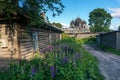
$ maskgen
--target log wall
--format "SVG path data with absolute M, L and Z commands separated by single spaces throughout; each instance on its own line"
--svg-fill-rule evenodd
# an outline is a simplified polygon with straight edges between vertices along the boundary
M 20 57 L 22 59 L 28 59 L 32 58 L 33 54 L 33 50 L 32 37 L 30 34 L 31 33 L 29 33 L 22 31 L 20 33 L 20 54 L 21 52 Z
M 49 32 L 44 30 L 39 30 L 38 33 L 38 41 L 39 51 L 43 49 L 45 49 L 45 47 L 49 45 L 50 41 L 49 40 Z
M 53 42 L 54 42 L 60 39 L 60 34 L 46 30 L 40 29 L 32 29 L 28 32 L 25 32 L 23 29 L 20 33 L 20 50 L 21 56 L 20 54 L 22 60 L 23 59 L 31 59 L 32 58 L 34 53 L 39 52 L 44 49 Z
M 22 26 L 15 24 L 12 25 L 13 29 L 14 30 L 10 30 L 10 27 L 6 26 L 8 25 L 3 24 L 1 25 L 0 26 L 0 68 L 1 66 L 3 67 L 8 66 L 6 65 L 12 62 L 18 61 L 19 63 L 19 60 L 24 59 L 28 59 L 26 60 L 33 58 L 33 56 L 36 52 L 40 52 L 43 48 L 44 49 L 53 42 L 54 42 L 60 39 L 60 34 L 56 32 L 48 31 L 50 30 L 38 29 L 31 29 L 28 31 L 24 30 L 26 29 L 20 28 Z
M 17 38 L 17 31 L 16 26 L 18 25 L 14 24 L 10 25 L 6 24 L 0 24 L 0 68 L 3 67 L 1 68 L 6 68 L 8 64 L 12 62 L 16 62 L 18 58 L 18 53 L 17 55 L 18 52 L 18 50 L 17 43 L 18 45 L 17 41 L 18 43 Z M 8 27 L 9 26 L 11 27 Z
M 6 58 L 10 59 L 14 59 L 12 58 L 17 59 L 18 57 L 17 53 L 16 55 L 17 49 L 17 34 L 16 27 L 15 29 L 16 24 L 13 24 L 11 27 L 15 28 L 12 30 L 13 29 L 9 29 L 11 28 L 7 26 L 9 25 L 1 24 L 0 29 L 0 35 L 1 33 L 0 42 L 0 58 L 1 58 L 5 59 L 3 58 L 7 59 Z

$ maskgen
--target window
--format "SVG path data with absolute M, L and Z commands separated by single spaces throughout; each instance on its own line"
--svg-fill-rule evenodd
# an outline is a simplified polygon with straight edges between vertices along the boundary
M 37 51 L 38 49 L 38 33 L 37 32 L 33 32 L 33 47 L 34 51 Z

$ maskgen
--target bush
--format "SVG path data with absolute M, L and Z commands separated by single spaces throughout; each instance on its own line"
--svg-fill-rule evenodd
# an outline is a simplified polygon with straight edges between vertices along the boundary
M 90 37 L 82 39 L 79 39 L 80 42 L 84 44 L 92 44 L 96 43 L 96 37 L 92 36 L 90 36 Z

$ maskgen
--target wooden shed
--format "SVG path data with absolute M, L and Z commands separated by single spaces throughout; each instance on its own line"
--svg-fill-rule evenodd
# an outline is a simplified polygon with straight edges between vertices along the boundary
M 0 67 L 6 66 L 9 62 L 11 62 L 18 61 L 22 59 L 28 59 L 32 58 L 34 53 L 43 49 L 54 41 L 62 39 L 61 38 L 61 33 L 64 32 L 60 29 L 48 23 L 43 22 L 45 23 L 41 26 L 35 27 L 30 27 L 26 26 L 25 21 L 26 19 L 27 21 L 27 16 L 23 15 L 19 13 L 15 13 L 17 14 L 13 14 L 13 17 L 11 19 L 7 20 L 3 17 L 5 16 L 0 16 Z
M 114 32 L 105 33 L 97 35 L 97 43 L 100 44 L 105 45 L 109 47 L 111 47 L 115 49 L 119 49 L 120 51 L 120 31 L 112 31 Z

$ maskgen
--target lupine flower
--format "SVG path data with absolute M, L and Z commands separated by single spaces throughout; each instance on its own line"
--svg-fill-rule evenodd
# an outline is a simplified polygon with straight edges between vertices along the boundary
M 47 50 L 43 49 L 39 51 L 42 53 L 45 53 L 46 51 Z
M 67 52 L 68 50 L 68 46 L 64 44 L 65 45 L 60 45 L 60 49 L 61 48 L 63 52 Z
M 65 45 L 60 45 L 60 49 L 61 48 L 63 52 L 73 53 L 74 50 L 67 45 L 63 44 Z
M 51 52 L 53 51 L 53 46 L 51 45 L 49 46 L 47 46 L 44 50 L 43 48 L 40 52 L 42 53 Z
M 51 44 L 49 47 L 48 45 L 48 50 L 51 52 L 53 50 L 53 46 Z
M 78 59 L 82 56 L 78 53 L 75 54 L 75 59 Z
M 69 48 L 67 46 L 63 46 L 62 49 L 64 52 L 67 52 Z
M 55 76 L 55 70 L 54 66 L 52 66 L 50 68 L 50 72 L 53 79 Z
M 31 76 L 34 76 L 36 71 L 34 67 L 32 67 L 31 72 Z
M 79 53 L 75 53 L 75 54 L 73 58 L 73 62 L 72 60 L 74 66 L 76 67 L 76 62 L 79 58 L 80 60 L 80 56 L 81 57 Z
M 69 62 L 68 56 L 67 58 L 66 56 L 62 59 L 61 63 L 62 61 L 62 64 L 65 64 Z

